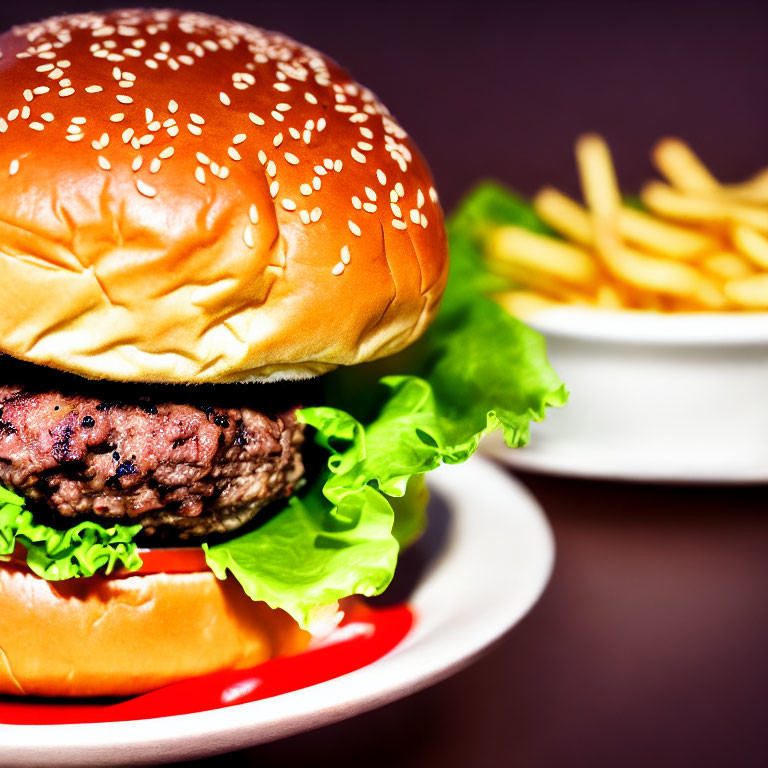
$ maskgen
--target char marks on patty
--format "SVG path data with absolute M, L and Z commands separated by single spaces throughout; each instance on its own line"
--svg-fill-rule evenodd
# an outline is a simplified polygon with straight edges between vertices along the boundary
M 288 497 L 304 472 L 300 450 L 303 440 L 303 425 L 296 421 L 295 407 L 266 403 L 265 412 L 250 407 L 234 407 L 230 400 L 223 406 L 176 401 L 197 391 L 175 388 L 173 401 L 166 400 L 167 391 L 145 395 L 152 388 L 136 386 L 129 402 L 122 388 L 119 402 L 103 398 L 104 389 L 88 392 L 25 384 L 0 386 L 0 483 L 49 509 L 63 518 L 100 519 L 107 523 L 141 523 L 148 534 L 170 524 L 184 537 L 236 529 L 272 501 Z M 245 401 L 267 390 L 262 386 L 240 388 Z

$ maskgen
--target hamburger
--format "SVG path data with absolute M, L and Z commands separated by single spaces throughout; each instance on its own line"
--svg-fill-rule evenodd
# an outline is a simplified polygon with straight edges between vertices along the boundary
M 501 425 L 511 445 L 526 441 L 528 421 L 562 400 L 562 386 L 546 363 L 539 338 L 500 312 L 473 287 L 470 264 L 448 288 L 447 233 L 431 174 L 413 141 L 376 97 L 327 56 L 280 34 L 203 14 L 161 10 L 122 10 L 57 17 L 11 30 L 0 37 L 0 549 L 0 693 L 57 696 L 131 695 L 216 669 L 250 667 L 274 655 L 297 652 L 338 620 L 338 600 L 381 592 L 391 579 L 399 549 L 423 527 L 423 473 L 443 462 L 464 461 L 487 431 Z

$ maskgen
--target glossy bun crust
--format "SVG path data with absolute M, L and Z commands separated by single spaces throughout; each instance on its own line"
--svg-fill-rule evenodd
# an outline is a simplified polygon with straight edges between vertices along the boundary
M 24 569 L 0 565 L 0 694 L 20 694 L 46 696 L 120 696 L 141 693 L 180 680 L 225 669 L 249 668 L 273 657 L 293 654 L 305 649 L 312 638 L 285 613 L 251 601 L 233 579 L 219 581 L 210 571 L 186 574 L 149 574 L 110 579 L 96 578 L 49 583 Z
M 0 38 L 0 353 L 89 377 L 124 381 L 211 382 L 304 377 L 394 353 L 419 337 L 436 311 L 448 271 L 442 214 L 427 166 L 415 146 L 380 102 L 329 58 L 282 35 L 196 13 L 132 10 L 61 17 L 11 30 Z

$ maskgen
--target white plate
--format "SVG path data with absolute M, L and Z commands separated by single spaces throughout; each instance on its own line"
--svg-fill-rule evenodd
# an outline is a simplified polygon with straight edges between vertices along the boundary
M 401 698 L 444 678 L 464 666 L 519 621 L 537 600 L 548 580 L 552 568 L 554 548 L 550 529 L 537 503 L 515 480 L 483 459 L 476 458 L 460 466 L 444 467 L 428 475 L 433 495 L 431 506 L 437 524 L 447 521 L 444 540 L 409 601 L 416 613 L 416 623 L 407 637 L 394 651 L 368 667 L 316 686 L 264 700 L 201 713 L 148 720 L 90 725 L 26 726 L 0 725 L 0 766 L 125 765 L 192 759 L 259 744 L 337 721 Z
M 495 435 L 483 445 L 486 452 L 517 468 L 584 477 L 688 483 L 768 483 L 768 313 L 698 313 L 666 315 L 652 312 L 595 310 L 576 307 L 564 307 L 538 313 L 525 321 L 546 336 L 549 360 L 572 394 L 565 409 L 550 411 L 545 423 L 533 425 L 531 444 L 522 450 L 509 451 Z

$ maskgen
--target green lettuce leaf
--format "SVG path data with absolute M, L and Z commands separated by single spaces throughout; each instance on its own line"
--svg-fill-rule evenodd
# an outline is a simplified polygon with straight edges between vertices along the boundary
M 24 500 L 0 486 L 0 556 L 7 557 L 13 553 L 18 543 L 25 548 L 27 565 L 39 577 L 52 581 L 93 576 L 99 569 L 109 574 L 117 565 L 132 571 L 140 568 L 142 563 L 135 544 L 132 540 L 142 526 L 116 526 L 106 529 L 97 523 L 83 522 L 65 531 L 34 523 L 31 512 L 24 508 Z
M 479 200 L 472 196 L 449 224 L 452 270 L 441 312 L 422 340 L 404 353 L 380 362 L 338 370 L 324 377 L 326 405 L 299 410 L 299 419 L 315 429 L 315 441 L 330 453 L 326 470 L 308 491 L 264 525 L 232 541 L 206 549 L 208 564 L 221 579 L 230 571 L 253 598 L 286 610 L 305 627 L 315 606 L 353 594 L 378 595 L 391 581 L 399 548 L 393 504 L 406 493 L 411 479 L 446 463 L 459 463 L 470 457 L 485 434 L 500 427 L 509 446 L 521 446 L 529 440 L 529 423 L 543 419 L 546 407 L 564 405 L 567 395 L 563 384 L 547 363 L 543 338 L 505 312 L 485 295 L 494 285 L 485 280 L 477 244 L 478 211 L 494 202 L 497 194 L 485 186 Z M 502 196 L 501 209 L 509 215 L 509 198 Z

